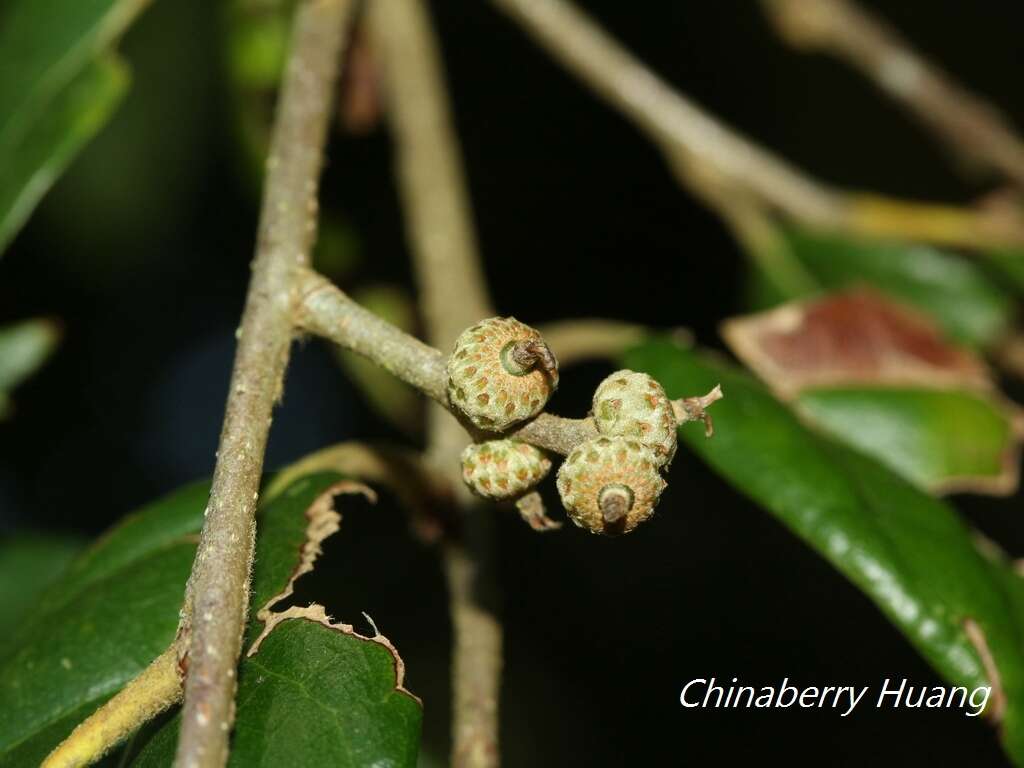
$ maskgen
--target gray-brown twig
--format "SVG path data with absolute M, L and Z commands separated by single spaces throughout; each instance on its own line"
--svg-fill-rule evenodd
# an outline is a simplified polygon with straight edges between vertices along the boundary
M 422 0 L 378 0 L 371 5 L 371 32 L 384 68 L 389 116 L 396 145 L 399 181 L 414 264 L 420 286 L 428 337 L 434 344 L 447 349 L 466 326 L 493 314 L 476 245 L 465 181 L 452 122 L 437 43 Z M 458 474 L 458 458 L 466 440 L 460 425 L 439 407 L 430 410 L 429 458 L 462 494 L 459 505 L 465 513 L 462 539 L 448 542 L 443 550 L 454 636 L 453 648 L 452 765 L 470 768 L 486 768 L 499 764 L 498 707 L 502 664 L 502 627 L 493 606 L 482 602 L 480 594 L 491 591 L 487 518 L 473 513 Z
M 658 77 L 586 15 L 564 0 L 492 0 L 594 91 L 634 122 L 662 151 L 676 174 L 690 189 L 732 223 L 732 211 L 721 211 L 721 197 L 708 194 L 708 184 L 728 186 L 805 225 L 877 237 L 895 237 L 968 247 L 1024 244 L 1024 223 L 1018 218 L 1010 222 L 985 210 L 895 199 L 840 190 L 816 181 L 718 121 Z
M 857 69 L 916 116 L 953 150 L 964 157 L 999 171 L 1018 185 L 1024 185 L 1024 144 L 997 109 L 971 93 L 922 56 L 892 27 L 850 0 L 762 0 L 766 10 L 782 36 L 793 46 L 805 50 L 821 50 L 838 56 Z
M 451 409 L 447 396 L 445 355 L 363 308 L 333 284 L 311 270 L 304 270 L 299 280 L 300 289 L 306 298 L 297 309 L 296 317 L 299 328 L 325 338 L 346 349 L 356 351 L 418 389 L 445 409 Z M 593 418 L 572 419 L 544 412 L 534 418 L 509 430 L 505 435 L 558 454 L 567 455 L 579 444 L 598 435 Z M 679 423 L 708 419 L 704 409 L 720 397 L 722 393 L 717 389 L 700 398 L 686 398 L 672 402 Z M 473 437 L 491 437 L 446 415 L 445 420 L 457 433 L 452 441 L 461 450 L 465 443 L 464 428 L 468 428 Z M 456 454 L 447 470 L 459 465 Z
M 234 709 L 235 673 L 247 612 L 255 529 L 254 517 L 273 405 L 280 396 L 292 337 L 298 270 L 306 265 L 316 229 L 317 193 L 325 136 L 350 0 L 306 0 L 299 4 L 272 138 L 252 276 L 238 337 L 238 344 L 205 523 L 187 589 L 181 631 L 189 638 L 182 722 L 175 764 L 179 768 L 218 768 L 226 763 Z

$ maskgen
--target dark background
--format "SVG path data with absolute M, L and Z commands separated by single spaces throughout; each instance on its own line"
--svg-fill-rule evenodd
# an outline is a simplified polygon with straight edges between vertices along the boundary
M 750 685 L 870 685 L 875 695 L 886 676 L 934 686 L 941 682 L 870 603 L 817 556 L 697 462 L 682 454 L 656 520 L 624 540 L 600 540 L 571 529 L 541 538 L 504 510 L 492 511 L 507 630 L 506 682 L 502 703 L 503 748 L 508 765 L 744 764 L 755 759 L 799 765 L 1003 765 L 990 725 L 951 711 L 874 710 L 866 702 L 848 719 L 830 711 L 684 711 L 677 702 L 681 685 L 695 677 L 737 678 Z M 62 346 L 46 368 L 16 393 L 16 417 L 0 425 L 0 531 L 34 528 L 94 536 L 129 510 L 211 470 L 255 234 L 258 198 L 237 151 L 223 57 L 224 16 L 203 0 L 158 0 L 122 42 L 135 74 L 132 92 L 113 122 L 74 164 L 0 263 L 0 322 L 36 315 L 57 316 L 65 327 Z M 743 310 L 743 257 L 716 219 L 675 184 L 657 153 L 632 126 L 591 96 L 486 3 L 432 3 L 442 39 L 483 253 L 498 309 L 530 322 L 591 314 L 693 330 L 702 344 L 716 346 L 719 319 Z M 781 45 L 751 1 L 629 3 L 589 0 L 584 5 L 664 77 L 733 125 L 825 181 L 912 197 L 963 200 L 987 190 L 985 183 L 965 184 L 940 146 L 856 74 L 831 58 L 794 54 Z M 352 621 L 365 609 L 404 654 L 410 688 L 425 698 L 425 751 L 446 755 L 449 639 L 442 580 L 435 553 L 409 539 L 402 514 L 387 503 L 347 516 L 343 533 L 328 542 L 322 567 L 299 597 L 324 601 L 333 615 Z M 1017 2 L 916 2 L 873 3 L 920 47 L 1024 126 L 1021 42 L 1024 8 Z M 346 287 L 387 280 L 412 287 L 385 131 L 334 138 L 324 183 L 324 207 L 344 214 L 358 237 L 358 258 L 345 274 Z M 275 467 L 333 441 L 401 436 L 373 416 L 322 345 L 312 342 L 297 349 L 271 439 L 267 466 Z M 1024 554 L 1019 500 L 956 499 L 971 520 L 1017 556 Z M 580 416 L 607 367 L 591 365 L 567 371 L 552 409 Z M 538 271 L 544 282 L 524 291 L 521 274 Z

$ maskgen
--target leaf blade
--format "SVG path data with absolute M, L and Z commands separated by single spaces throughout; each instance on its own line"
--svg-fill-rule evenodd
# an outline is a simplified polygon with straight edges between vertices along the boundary
M 652 374 L 674 398 L 721 383 L 726 397 L 715 406 L 716 437 L 705 441 L 700 425 L 681 426 L 680 437 L 689 448 L 748 497 L 766 509 L 865 592 L 943 677 L 958 685 L 976 686 L 988 684 L 983 662 L 962 629 L 968 617 L 981 625 L 998 666 L 1009 705 L 1003 723 L 1004 747 L 1017 762 L 1024 762 L 1024 637 L 1005 584 L 974 546 L 970 532 L 948 505 L 916 489 L 871 459 L 809 431 L 750 376 L 667 343 L 651 343 L 628 354 L 625 365 Z

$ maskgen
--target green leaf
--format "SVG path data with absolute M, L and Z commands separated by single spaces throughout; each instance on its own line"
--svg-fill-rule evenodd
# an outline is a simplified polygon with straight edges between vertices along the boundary
M 39 600 L 36 611 L 17 629 L 0 661 L 0 701 L 4 702 L 4 717 L 0 719 L 0 766 L 35 765 L 85 717 L 115 693 L 169 645 L 176 631 L 179 610 L 195 550 L 209 489 L 206 483 L 189 486 L 127 518 L 82 554 Z M 334 472 L 323 472 L 298 477 L 277 495 L 265 499 L 259 511 L 257 546 L 253 578 L 253 614 L 272 596 L 280 593 L 299 570 L 310 521 L 306 516 L 314 502 L 342 478 Z M 299 686 L 309 708 L 329 709 L 345 698 L 337 692 L 343 685 L 368 691 L 396 684 L 396 658 L 372 640 L 348 637 L 368 658 L 385 651 L 390 665 L 385 676 L 379 658 L 355 665 L 356 651 L 349 650 L 350 673 L 346 681 L 322 680 L 322 698 Z M 382 709 L 402 712 L 390 722 L 401 734 L 376 719 L 381 709 L 368 708 L 363 701 L 348 704 L 340 715 L 352 726 L 348 733 L 374 733 L 383 728 L 391 746 L 416 744 L 419 731 L 419 705 L 406 693 L 379 705 Z M 273 631 L 264 643 L 276 652 L 263 659 L 265 665 L 289 658 L 294 665 L 288 674 L 299 675 L 305 664 L 326 663 L 340 631 L 317 624 L 286 643 L 274 638 L 287 624 Z M 272 701 L 258 698 L 240 703 L 237 732 L 258 733 Z M 305 737 L 283 728 L 276 714 L 274 735 L 288 743 Z M 250 678 L 257 692 L 261 690 L 265 671 Z M 309 723 L 292 720 L 289 728 L 308 727 Z
M 0 621 L 10 631 L 35 604 L 40 593 L 54 581 L 83 546 L 82 542 L 76 538 L 30 533 L 21 533 L 0 543 Z M 0 654 L 11 636 L 0 636 Z
M 90 64 L 50 102 L 40 109 L 31 126 L 24 132 L 9 130 L 0 134 L 0 166 L 5 170 L 0 177 L 0 251 L 4 250 L 30 216 L 31 212 L 78 152 L 99 130 L 111 115 L 126 91 L 129 80 L 126 68 L 114 57 L 103 57 Z
M 812 422 L 834 437 L 878 459 L 885 465 L 923 489 L 934 492 L 961 490 L 1009 492 L 1016 486 L 1018 449 L 1009 414 L 988 398 L 965 391 L 891 387 L 849 388 L 838 387 L 802 391 L 796 400 L 797 409 Z
M 366 766 L 416 766 L 422 707 L 411 695 L 395 687 L 395 657 L 385 646 L 301 617 L 283 621 L 263 641 L 257 654 L 244 660 L 240 668 L 237 719 L 229 765 L 258 768 L 284 765 L 359 768 Z M 148 743 L 133 765 L 139 768 L 168 766 L 172 763 L 180 721 L 177 716 Z
M 995 282 L 979 267 L 959 255 L 925 245 L 858 239 L 852 237 L 791 228 L 784 231 L 791 253 L 824 290 L 833 291 L 861 283 L 867 283 L 932 315 L 954 339 L 966 344 L 984 346 L 992 342 L 1010 326 L 1014 309 L 1011 293 Z M 776 284 L 771 292 L 759 280 L 759 297 L 778 295 Z M 791 295 L 784 298 L 799 298 Z
M 90 548 L 41 596 L 36 609 L 15 631 L 0 662 L 0 700 L 4 701 L 5 715 L 0 720 L 0 765 L 35 765 L 76 725 L 75 719 L 99 706 L 164 650 L 174 637 L 184 584 L 195 552 L 195 532 L 201 524 L 205 498 L 189 488 L 136 514 Z M 181 531 L 183 519 L 189 523 L 187 532 Z M 167 517 L 167 534 L 161 523 Z
M 1024 250 L 1006 248 L 978 253 L 979 257 L 991 266 L 998 276 L 1006 280 L 1018 295 L 1024 293 Z
M 0 419 L 4 416 L 8 400 L 8 393 L 41 366 L 55 348 L 59 337 L 59 330 L 54 322 L 44 319 L 32 319 L 0 328 Z
M 0 252 L 9 242 L 36 203 L 71 158 L 109 116 L 127 84 L 124 69 L 113 59 L 102 55 L 146 4 L 146 0 L 8 0 L 0 11 L 0 169 Z
M 627 355 L 626 366 L 651 373 L 675 397 L 702 392 L 721 382 L 725 398 L 714 405 L 715 436 L 705 440 L 701 424 L 688 424 L 679 429 L 683 442 L 733 485 L 779 519 L 867 594 L 942 676 L 954 684 L 972 687 L 989 685 L 982 659 L 963 631 L 964 621 L 972 618 L 983 631 L 1001 677 L 1008 706 L 1001 729 L 1005 749 L 1019 763 L 1024 764 L 1024 642 L 1015 596 L 1009 594 L 1007 584 L 1018 579 L 1014 574 L 1000 573 L 975 549 L 970 532 L 951 507 L 917 489 L 874 460 L 807 429 L 749 375 L 673 345 L 653 342 Z

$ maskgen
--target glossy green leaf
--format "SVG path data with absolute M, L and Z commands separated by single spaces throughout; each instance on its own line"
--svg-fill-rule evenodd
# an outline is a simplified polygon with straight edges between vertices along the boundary
M 1010 492 L 1016 484 L 1018 449 L 1009 414 L 990 399 L 964 391 L 881 387 L 877 388 L 829 388 L 804 391 L 797 397 L 796 406 L 811 422 L 836 438 L 872 456 L 921 488 L 934 492 L 965 490 Z
M 727 480 L 785 524 L 869 596 L 941 675 L 954 684 L 972 687 L 988 684 L 983 662 L 962 628 L 970 617 L 982 628 L 1001 677 L 1008 704 L 1001 731 L 1007 752 L 1019 763 L 1024 764 L 1024 638 L 1014 597 L 1007 590 L 1019 577 L 998 571 L 976 550 L 970 531 L 950 506 L 919 490 L 871 458 L 809 430 L 749 375 L 668 343 L 651 343 L 626 355 L 626 366 L 653 374 L 673 397 L 704 392 L 720 382 L 726 397 L 714 405 L 715 437 L 705 440 L 701 424 L 687 424 L 679 430 L 683 442 Z
M 127 518 L 82 554 L 39 600 L 37 608 L 15 632 L 5 654 L 0 657 L 0 701 L 4 701 L 4 717 L 0 719 L 0 766 L 35 765 L 79 722 L 136 675 L 172 641 L 208 495 L 208 485 L 200 484 L 183 489 Z M 284 587 L 298 567 L 309 521 L 305 513 L 319 496 L 341 478 L 338 474 L 325 472 L 300 477 L 261 506 L 253 580 L 253 613 Z M 399 699 L 380 703 L 380 707 L 404 713 L 391 724 L 404 729 L 398 734 L 376 719 L 380 711 L 361 704 L 344 707 L 344 714 L 356 734 L 383 729 L 390 745 L 418 742 L 419 705 L 404 692 Z M 274 638 L 286 625 L 279 627 L 265 640 L 276 653 L 265 658 L 295 661 L 294 675 L 316 662 L 326 663 L 337 631 L 318 624 L 290 644 Z M 389 662 L 386 676 L 380 659 L 351 667 L 344 685 L 369 691 L 396 685 L 394 657 L 376 642 L 348 637 L 371 657 L 383 650 Z M 268 718 L 267 708 L 277 699 L 263 700 L 256 697 L 240 706 L 237 726 L 239 735 L 251 727 L 255 733 Z M 338 705 L 339 680 L 323 679 L 323 700 L 296 683 L 308 707 L 321 709 Z M 282 729 L 279 721 L 275 733 L 286 741 L 298 741 L 305 736 Z M 291 728 L 305 727 L 309 724 L 293 719 Z M 259 674 L 250 683 L 260 685 Z
M 30 612 L 41 592 L 53 583 L 73 558 L 83 547 L 83 542 L 74 537 L 63 537 L 25 532 L 0 541 L 0 622 L 7 628 L 16 627 L 24 615 Z M 9 633 L 0 636 L 0 655 L 10 639 Z
M 33 120 L 20 130 L 17 125 L 0 132 L 0 205 L 0 252 L 4 249 L 25 222 L 39 201 L 81 148 L 93 137 L 112 114 L 127 89 L 129 79 L 126 68 L 114 57 L 102 57 L 91 63 L 47 103 L 39 108 Z
M 59 330 L 54 322 L 44 319 L 34 319 L 0 327 L 0 418 L 4 417 L 8 409 L 10 391 L 42 365 L 55 348 L 59 337 Z
M 4 249 L 56 176 L 111 113 L 126 86 L 124 69 L 113 59 L 101 55 L 146 4 L 146 0 L 7 0 L 0 8 L 0 170 L 0 252 Z
M 932 315 L 954 339 L 967 344 L 982 346 L 992 342 L 1010 326 L 1014 309 L 1011 293 L 991 278 L 982 268 L 961 256 L 926 245 L 860 239 L 808 230 L 788 229 L 783 231 L 792 256 L 818 284 L 822 290 L 831 291 L 862 283 L 869 284 Z M 755 295 L 762 301 L 798 298 L 798 295 L 782 294 L 776 282 L 755 279 Z

